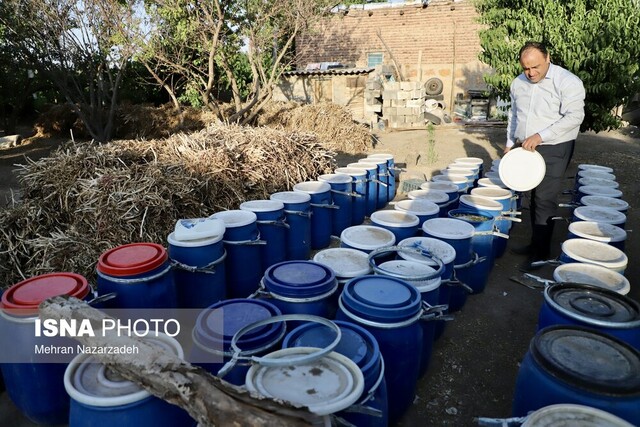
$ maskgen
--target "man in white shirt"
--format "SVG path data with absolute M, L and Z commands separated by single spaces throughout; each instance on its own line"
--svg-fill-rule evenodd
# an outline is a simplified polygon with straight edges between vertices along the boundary
M 519 141 L 523 149 L 532 151 L 537 150 L 545 160 L 546 172 L 542 181 L 531 193 L 530 209 L 532 229 L 531 244 L 524 248 L 512 250 L 517 253 L 529 256 L 522 269 L 531 270 L 531 262 L 548 259 L 550 255 L 550 246 L 554 222 L 550 219 L 555 215 L 558 203 L 557 198 L 563 187 L 563 178 L 573 153 L 575 141 L 584 117 L 584 107 L 585 91 L 582 82 L 578 77 L 567 70 L 550 62 L 550 56 L 544 44 L 528 41 L 520 50 L 519 58 L 523 72 L 512 81 L 510 90 L 511 100 L 511 109 L 508 119 L 506 153 Z

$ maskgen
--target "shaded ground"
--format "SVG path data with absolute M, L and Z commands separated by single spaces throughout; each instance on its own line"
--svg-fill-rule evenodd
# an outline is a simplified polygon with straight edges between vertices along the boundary
M 448 325 L 442 337 L 436 342 L 430 368 L 420 381 L 415 402 L 400 423 L 399 427 L 428 426 L 475 426 L 474 417 L 510 417 L 512 395 L 519 364 L 536 330 L 537 315 L 542 301 L 541 291 L 528 289 L 508 279 L 517 272 L 516 267 L 523 259 L 506 251 L 506 255 L 496 261 L 485 292 L 469 297 L 464 307 Z M 436 128 L 433 134 L 434 150 L 429 149 L 430 134 L 425 130 L 381 133 L 373 151 L 393 153 L 397 163 L 406 163 L 410 172 L 426 174 L 427 178 L 457 157 L 482 157 L 488 170 L 491 159 L 499 158 L 504 142 L 505 129 L 498 127 L 469 127 L 450 125 Z M 640 195 L 640 185 L 637 178 L 640 150 L 637 128 L 619 132 L 580 135 L 567 177 L 573 177 L 579 163 L 595 163 L 612 167 L 627 201 L 631 203 L 626 228 L 633 229 L 638 223 L 638 213 L 634 206 Z M 38 158 L 48 153 L 52 142 L 42 141 L 21 147 L 0 151 L 0 204 L 17 182 L 12 173 L 13 164 L 23 162 L 23 154 Z M 640 266 L 633 262 L 640 254 L 640 244 L 631 232 L 625 250 L 631 262 L 625 275 L 630 279 L 632 287 L 630 296 L 640 300 L 640 288 L 636 283 L 640 273 Z M 0 398 L 0 426 L 30 426 L 34 425 L 21 418 L 4 393 Z M 528 238 L 528 211 L 523 212 L 524 222 L 513 228 L 509 246 L 526 242 Z M 561 242 L 566 237 L 567 223 L 560 221 L 557 225 L 554 238 L 553 255 L 559 255 Z M 552 277 L 552 267 L 546 267 L 537 274 L 548 278 Z M 340 156 L 340 166 L 360 157 Z M 559 215 L 568 216 L 569 210 L 558 210 Z M 567 178 L 566 189 L 572 188 L 572 181 Z

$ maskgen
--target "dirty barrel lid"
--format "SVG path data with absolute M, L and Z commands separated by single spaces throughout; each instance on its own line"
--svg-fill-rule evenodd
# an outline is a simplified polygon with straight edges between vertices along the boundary
M 474 236 L 475 229 L 472 225 L 462 220 L 451 218 L 432 218 L 424 222 L 422 228 L 425 233 L 436 238 L 445 239 L 461 240 L 462 239 L 469 239 Z
M 616 180 L 605 179 L 593 177 L 583 177 L 578 180 L 579 186 L 601 186 L 613 188 L 619 188 L 619 184 Z
M 616 225 L 620 225 L 626 223 L 626 215 L 621 212 L 614 209 L 597 206 L 581 206 L 574 209 L 573 214 L 578 219 L 585 221 L 590 221 L 600 223 L 604 223 Z
M 325 265 L 333 270 L 338 279 L 342 279 L 351 278 L 371 273 L 371 267 L 369 263 L 368 256 L 365 252 L 359 250 L 348 248 L 329 248 L 317 252 L 312 261 Z
M 97 270 L 102 273 L 112 276 L 129 276 L 146 273 L 152 271 L 161 266 L 167 261 L 168 255 L 165 249 L 161 245 L 153 243 L 131 243 L 113 248 L 101 254 L 98 261 Z
M 591 240 L 582 238 L 567 239 L 561 244 L 562 252 L 572 259 L 582 263 L 589 263 L 598 265 L 618 271 L 620 270 L 624 271 L 628 263 L 628 257 L 624 252 L 617 248 L 606 243 Z
M 444 191 L 440 190 L 428 189 L 419 189 L 417 190 L 413 190 L 406 194 L 408 198 L 414 200 L 427 200 L 440 205 L 447 203 L 450 199 L 449 195 Z
M 623 229 L 615 225 L 606 223 L 600 223 L 593 221 L 575 221 L 569 224 L 568 231 L 576 236 L 602 242 L 607 243 L 612 243 L 625 241 L 627 237 L 627 232 Z
M 418 216 L 429 215 L 437 215 L 440 210 L 439 206 L 435 203 L 429 200 L 423 199 L 411 199 L 407 200 L 403 200 L 396 202 L 394 208 L 395 210 L 408 212 Z
M 615 198 L 611 197 L 603 196 L 587 195 L 589 196 L 584 196 L 580 199 L 580 203 L 586 206 L 595 206 L 613 209 L 619 211 L 623 212 L 627 211 L 629 207 L 629 203 L 619 198 Z
M 438 239 L 427 237 L 411 237 L 401 241 L 397 246 L 413 249 L 425 250 L 434 256 L 438 258 L 445 264 L 449 264 L 455 262 L 456 253 L 455 248 L 448 243 Z M 430 266 L 438 265 L 428 257 L 415 253 L 400 251 L 397 254 L 403 259 L 405 259 L 424 263 Z
M 340 235 L 341 241 L 351 247 L 354 248 L 365 251 L 371 251 L 383 247 L 392 246 L 395 242 L 395 236 L 391 231 L 379 226 L 367 225 L 358 225 L 345 228 Z
M 554 271 L 553 277 L 556 282 L 562 282 L 581 283 L 596 286 L 614 291 L 625 296 L 630 290 L 630 283 L 628 279 L 620 273 L 599 265 L 582 263 L 569 263 L 557 266 Z
M 621 190 L 609 186 L 597 185 L 585 185 L 578 187 L 578 191 L 584 195 L 593 195 L 610 197 L 617 198 L 622 198 L 623 194 Z
M 223 220 L 215 218 L 197 218 L 193 219 L 181 219 L 177 221 L 173 232 L 168 235 L 168 243 L 174 246 L 187 247 L 200 247 L 216 243 L 222 240 L 226 227 Z
M 337 280 L 335 274 L 332 269 L 323 264 L 314 261 L 296 260 L 279 262 L 271 266 L 265 271 L 263 278 L 263 282 L 266 289 L 274 294 L 285 297 L 296 298 L 302 298 L 318 296 L 329 292 L 337 286 Z
M 447 193 L 458 193 L 458 188 L 453 182 L 449 181 L 445 181 L 435 182 L 431 181 L 429 182 L 425 182 L 420 185 L 420 189 L 425 190 L 434 190 L 443 191 Z
M 393 227 L 404 228 L 417 227 L 420 221 L 418 217 L 415 214 L 404 211 L 394 210 L 380 210 L 372 213 L 370 217 L 371 220 L 374 224 L 386 227 Z M 445 196 L 448 201 L 448 196 Z
M 35 276 L 15 284 L 2 293 L 2 303 L 1 307 L 5 310 L 15 310 L 21 314 L 32 314 L 37 312 L 39 304 L 47 299 L 55 296 L 66 295 L 82 299 L 86 297 L 91 291 L 86 278 L 78 274 L 69 272 L 56 272 Z
M 527 416 L 521 427 L 539 427 L 562 426 L 597 427 L 633 427 L 633 425 L 618 417 L 603 410 L 583 405 L 571 404 L 563 404 L 565 403 L 546 406 L 533 412 Z

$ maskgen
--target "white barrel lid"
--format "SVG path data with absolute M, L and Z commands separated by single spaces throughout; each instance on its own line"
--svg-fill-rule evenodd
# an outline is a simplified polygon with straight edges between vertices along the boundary
M 606 223 L 600 223 L 592 221 L 576 221 L 569 224 L 568 231 L 576 236 L 606 243 L 626 241 L 627 235 L 625 230 L 615 225 Z
M 587 196 L 583 196 L 580 200 L 580 203 L 586 206 L 596 206 L 613 209 L 619 211 L 623 211 L 628 210 L 629 206 L 628 202 L 618 198 L 609 197 L 605 196 L 600 196 L 591 195 Z
M 478 181 L 478 186 L 481 187 L 490 187 L 507 188 L 506 184 L 503 183 L 499 178 L 500 177 L 495 178 L 487 177 L 485 176 L 484 178 L 480 178 Z
M 330 185 L 326 182 L 318 181 L 308 181 L 304 182 L 298 183 L 294 185 L 293 190 L 295 192 L 302 192 L 310 194 L 317 194 L 322 193 L 329 192 L 331 189 Z
M 435 175 L 431 177 L 431 180 L 435 182 L 451 182 L 457 184 L 461 184 L 465 183 L 465 185 L 468 181 L 468 180 L 466 176 L 462 175 L 446 174 L 448 175 L 438 174 L 440 175 Z
M 459 158 L 455 158 L 453 162 L 454 163 L 470 164 L 479 166 L 483 164 L 483 159 L 476 157 L 461 157 Z
M 588 185 L 586 186 L 579 186 L 578 190 L 585 195 L 595 195 L 611 197 L 617 198 L 621 198 L 623 194 L 622 191 L 616 188 L 609 187 L 598 185 Z
M 419 189 L 417 190 L 413 190 L 407 193 L 407 198 L 415 200 L 421 199 L 422 200 L 427 200 L 437 204 L 441 204 L 445 203 L 449 201 L 449 197 L 447 193 L 443 191 L 439 190 L 430 190 Z
M 352 177 L 359 177 L 366 176 L 367 173 L 365 169 L 360 168 L 348 167 L 341 167 L 335 169 L 335 173 L 348 175 Z
M 395 158 L 394 157 L 393 154 L 389 153 L 372 153 L 368 155 L 367 158 L 378 158 L 387 160 L 391 160 Z
M 290 402 L 294 404 L 306 406 L 310 412 L 320 415 L 327 415 L 346 409 L 359 399 L 364 389 L 364 377 L 359 367 L 350 359 L 336 352 L 330 352 L 326 356 L 311 362 L 295 365 L 289 364 L 273 367 L 253 364 L 247 373 L 245 385 L 249 391 L 264 396 Z M 319 349 L 308 347 L 293 347 L 272 352 L 265 356 L 270 359 L 287 359 L 315 353 Z
M 456 162 L 448 164 L 446 170 L 454 170 L 458 169 L 467 171 L 471 171 L 475 173 L 479 171 L 479 165 L 472 164 L 466 163 L 454 163 Z
M 337 184 L 343 184 L 350 183 L 353 181 L 351 176 L 345 174 L 339 173 L 335 173 L 333 174 L 325 174 L 318 176 L 318 181 Z
M 464 221 L 453 218 L 433 218 L 425 221 L 422 227 L 423 231 L 428 234 L 437 238 L 452 239 L 456 240 L 467 239 L 473 237 L 475 229 L 472 225 Z
M 616 181 L 616 176 L 612 173 L 600 171 L 595 169 L 586 169 L 582 170 L 579 170 L 577 174 L 578 178 L 586 178 L 584 177 L 612 180 Z
M 213 214 L 211 217 L 223 220 L 227 228 L 235 228 L 244 226 L 248 225 L 257 221 L 257 217 L 255 213 L 250 211 L 242 210 L 230 210 L 226 211 L 221 211 Z
M 226 228 L 225 223 L 222 219 L 212 218 L 197 218 L 193 219 L 179 219 L 176 223 L 173 231 L 169 237 L 169 243 L 179 246 L 202 246 L 212 244 L 222 240 Z
M 390 230 L 380 227 L 372 225 L 358 225 L 345 228 L 340 235 L 341 241 L 353 248 L 369 251 L 384 247 L 393 246 L 395 242 L 395 236 Z
M 420 185 L 420 189 L 425 190 L 436 190 L 443 191 L 447 193 L 458 193 L 458 188 L 453 182 L 449 181 L 444 181 L 436 182 L 430 181 L 432 182 L 425 182 Z
M 406 200 L 403 200 L 396 202 L 394 207 L 396 210 L 408 212 L 418 216 L 423 215 L 434 215 L 439 213 L 440 207 L 435 203 L 429 200 L 425 199 L 410 199 Z
M 372 213 L 370 217 L 371 222 L 380 226 L 406 228 L 418 226 L 420 222 L 419 218 L 414 214 L 408 212 L 396 210 L 380 210 Z
M 562 251 L 571 258 L 579 262 L 595 264 L 614 270 L 622 270 L 626 268 L 628 262 L 628 258 L 624 252 L 617 248 L 608 244 L 587 239 L 579 238 L 565 240 L 562 244 Z
M 337 278 L 352 278 L 368 274 L 370 273 L 372 269 L 368 258 L 368 254 L 359 250 L 348 248 L 329 248 L 318 251 L 313 257 L 313 261 L 324 265 L 330 268 L 335 274 Z
M 438 239 L 429 237 L 412 237 L 401 240 L 398 245 L 399 246 L 430 251 L 429 252 L 434 256 L 440 259 L 445 264 L 449 264 L 455 262 L 456 253 L 455 248 L 448 243 Z M 437 265 L 428 258 L 417 253 L 403 252 L 401 251 L 397 253 L 401 258 L 414 261 L 425 263 L 432 266 Z
M 285 191 L 283 192 L 279 192 L 271 194 L 270 197 L 271 200 L 276 200 L 280 201 L 284 203 L 289 203 L 291 204 L 309 202 L 311 197 L 308 193 L 291 191 Z
M 619 188 L 619 183 L 614 180 L 598 178 L 590 177 L 583 177 L 578 180 L 579 186 L 600 186 L 614 188 Z
M 82 353 L 76 356 L 66 368 L 64 376 L 64 385 L 67 392 L 72 399 L 83 404 L 100 407 L 109 407 L 120 406 L 138 402 L 149 397 L 150 393 L 135 383 L 123 378 L 101 363 L 95 355 Z M 142 338 L 145 343 L 158 347 L 182 359 L 184 355 L 182 347 L 177 340 L 162 333 L 158 333 L 158 336 L 152 335 Z
M 359 162 L 351 163 L 348 164 L 347 167 L 352 168 L 358 168 L 368 170 L 377 170 L 377 164 L 372 162 L 368 162 L 360 161 Z
M 479 209 L 491 211 L 502 211 L 503 209 L 502 204 L 493 199 L 483 196 L 474 195 L 470 194 L 460 195 L 460 204 L 464 203 L 468 206 L 471 206 Z
M 614 171 L 612 168 L 600 165 L 590 164 L 579 164 L 578 167 L 579 170 L 587 170 L 585 169 L 601 171 L 602 172 L 613 173 Z
M 574 209 L 573 214 L 578 218 L 585 221 L 591 221 L 601 223 L 606 223 L 616 225 L 622 224 L 626 222 L 626 215 L 621 212 L 614 209 L 596 206 L 581 206 Z
M 501 200 L 510 199 L 513 195 L 512 191 L 504 188 L 494 187 L 476 187 L 471 190 L 470 194 L 476 196 L 486 197 L 495 200 Z
M 517 191 L 528 191 L 538 186 L 544 177 L 546 170 L 546 165 L 544 159 L 540 153 L 536 151 L 529 151 L 521 148 L 512 149 L 503 156 L 499 165 L 499 178 L 510 188 Z
M 255 212 L 271 212 L 279 210 L 284 209 L 284 205 L 282 201 L 276 200 L 252 200 L 244 202 L 240 205 L 240 210 L 245 210 Z
M 587 406 L 574 404 L 554 404 L 539 409 L 528 415 L 521 427 L 549 427 L 556 426 L 595 427 L 633 427 L 633 425 L 622 419 L 614 415 L 602 410 Z
M 440 171 L 442 175 L 447 175 L 452 174 L 456 175 L 473 176 L 477 171 L 477 169 L 461 167 L 459 167 L 456 165 L 450 165 L 445 169 L 441 169 Z
M 427 280 L 409 280 L 401 276 L 412 276 L 410 277 L 423 276 L 428 277 L 434 274 L 436 270 L 424 263 L 406 260 L 393 260 L 391 261 L 384 262 L 377 267 L 379 269 L 391 276 L 403 280 L 412 285 L 421 293 L 433 291 L 439 287 L 441 283 L 441 278 L 440 276 Z
M 625 296 L 630 290 L 630 283 L 626 277 L 619 273 L 608 268 L 599 265 L 583 263 L 568 263 L 557 266 L 553 274 L 554 281 L 559 282 L 566 282 L 587 284 L 596 286 L 614 291 Z
M 360 163 L 370 163 L 378 165 L 387 163 L 387 159 L 383 158 L 375 157 L 368 157 L 357 160 Z

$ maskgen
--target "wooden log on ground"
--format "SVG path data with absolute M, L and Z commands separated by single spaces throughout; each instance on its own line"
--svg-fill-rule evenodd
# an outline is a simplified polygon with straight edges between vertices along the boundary
M 103 319 L 110 319 L 106 314 L 93 308 L 85 302 L 72 297 L 58 296 L 44 301 L 40 306 L 40 315 L 42 319 L 70 320 L 75 318 L 77 323 L 89 318 L 96 336 L 83 336 L 75 338 L 85 346 L 107 347 L 134 346 L 139 349 L 138 355 L 114 354 L 94 354 L 100 361 L 125 378 L 139 385 L 152 394 L 184 409 L 202 426 L 298 426 L 321 425 L 321 417 L 311 413 L 304 407 L 297 407 L 278 400 L 252 395 L 245 389 L 228 383 L 212 375 L 206 371 L 137 338 L 126 336 L 118 336 L 115 330 L 102 331 Z

